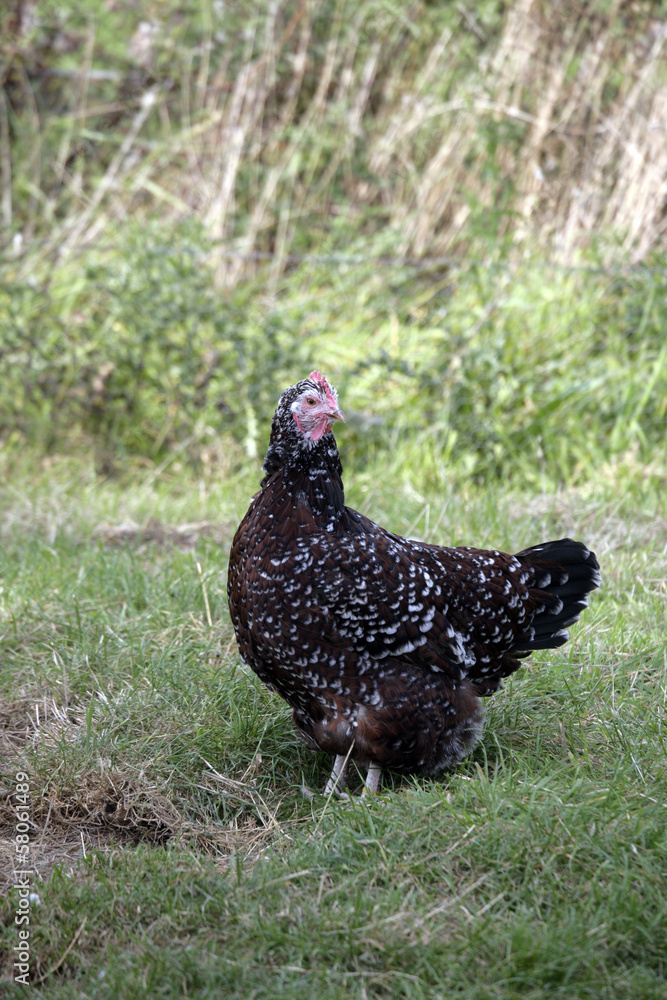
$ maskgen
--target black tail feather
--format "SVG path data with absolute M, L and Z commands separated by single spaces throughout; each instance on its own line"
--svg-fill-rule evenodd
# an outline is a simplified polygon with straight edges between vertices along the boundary
M 588 594 L 600 585 L 599 565 L 594 553 L 579 542 L 567 538 L 542 544 L 519 552 L 516 556 L 532 576 L 532 581 L 527 581 L 532 594 L 537 600 L 537 607 L 530 628 L 525 631 L 509 651 L 510 655 L 526 655 L 533 650 L 555 648 L 565 643 L 568 638 L 567 628 L 577 621 L 582 611 L 588 604 Z

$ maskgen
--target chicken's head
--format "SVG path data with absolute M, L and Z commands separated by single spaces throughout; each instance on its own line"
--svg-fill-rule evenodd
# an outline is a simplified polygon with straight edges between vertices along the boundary
M 280 398 L 272 423 L 270 443 L 263 469 L 269 474 L 286 461 L 304 451 L 309 452 L 332 427 L 336 420 L 345 421 L 345 417 L 338 404 L 337 391 L 319 371 L 312 371 L 309 376 L 284 391 Z
M 319 371 L 312 371 L 308 378 L 299 382 L 295 388 L 299 391 L 290 406 L 294 421 L 300 433 L 305 437 L 315 442 L 331 429 L 336 418 L 345 421 L 344 415 L 338 404 L 338 396 L 336 391 Z

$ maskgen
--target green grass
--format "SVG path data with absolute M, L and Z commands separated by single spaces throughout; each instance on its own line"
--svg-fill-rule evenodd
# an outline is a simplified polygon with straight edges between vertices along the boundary
M 535 488 L 588 481 L 612 461 L 650 466 L 664 457 L 667 414 L 667 353 L 663 333 L 667 318 L 664 256 L 655 254 L 650 266 L 625 269 L 561 268 L 537 256 L 518 264 L 508 255 L 425 274 L 408 267 L 377 268 L 378 241 L 362 241 L 356 247 L 370 258 L 346 269 L 307 260 L 281 280 L 272 301 L 266 301 L 263 276 L 221 296 L 206 258 L 206 240 L 196 226 L 181 227 L 169 247 L 164 225 L 130 227 L 108 251 L 87 253 L 84 261 L 37 271 L 21 282 L 10 266 L 0 284 L 0 436 L 15 451 L 28 443 L 46 450 L 78 449 L 83 442 L 94 441 L 98 471 L 119 470 L 130 456 L 199 465 L 214 462 L 232 474 L 253 468 L 266 447 L 271 416 L 281 391 L 317 366 L 344 392 L 349 423 L 346 444 L 347 467 L 388 470 L 398 479 L 407 472 L 421 490 L 443 489 L 454 477 L 459 484 L 519 481 Z
M 436 540 L 514 547 L 567 531 L 597 549 L 605 583 L 564 650 L 537 656 L 489 702 L 486 735 L 470 761 L 433 781 L 389 779 L 377 799 L 346 804 L 302 796 L 300 785 L 322 789 L 329 760 L 304 749 L 293 732 L 287 708 L 239 665 L 226 610 L 224 593 L 227 546 L 254 483 L 144 467 L 122 481 L 97 478 L 89 461 L 28 456 L 5 467 L 0 573 L 4 786 L 9 791 L 19 764 L 30 774 L 33 857 L 40 873 L 33 885 L 42 902 L 33 906 L 33 974 L 44 997 L 448 997 L 663 997 L 666 907 L 664 578 L 665 499 L 637 476 L 620 492 L 613 478 L 554 496 L 484 490 L 429 498 L 349 476 L 349 501 L 395 529 Z M 15 892 L 4 899 L 1 950 L 13 947 Z M 173 529 L 186 522 L 201 524 L 186 546 Z M 11 839 L 11 813 L 3 805 L 3 837 Z

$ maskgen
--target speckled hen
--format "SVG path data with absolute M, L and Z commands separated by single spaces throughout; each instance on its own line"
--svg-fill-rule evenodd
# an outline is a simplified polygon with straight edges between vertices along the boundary
M 443 547 L 407 539 L 386 530 L 345 505 L 341 462 L 331 429 L 335 420 L 344 420 L 336 391 L 317 370 L 282 393 L 272 424 L 262 483 L 234 537 L 230 557 L 227 597 L 242 659 L 292 706 L 294 722 L 311 746 L 336 756 L 327 790 L 344 788 L 348 758 L 368 766 L 366 789 L 376 792 L 383 767 L 407 774 L 430 775 L 461 760 L 480 738 L 483 722 L 480 698 L 492 694 L 533 650 L 561 646 L 600 580 L 596 556 L 580 542 L 567 539 L 547 542 L 511 555 L 494 550 Z

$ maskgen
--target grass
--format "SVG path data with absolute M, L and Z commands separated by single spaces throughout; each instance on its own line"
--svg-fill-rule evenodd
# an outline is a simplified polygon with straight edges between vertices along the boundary
M 344 804 L 301 795 L 300 785 L 322 789 L 328 761 L 299 745 L 285 706 L 239 666 L 223 597 L 227 544 L 254 484 L 147 468 L 122 481 L 97 477 L 90 461 L 29 456 L 9 466 L 3 491 L 2 612 L 3 785 L 8 795 L 18 766 L 30 773 L 34 891 L 32 972 L 44 997 L 165 996 L 472 997 L 657 997 L 664 995 L 666 818 L 664 809 L 666 684 L 664 630 L 664 498 L 639 481 L 620 494 L 612 478 L 552 497 L 480 490 L 428 499 L 359 479 L 349 483 L 349 501 L 394 528 L 436 540 L 519 547 L 539 538 L 569 532 L 595 546 L 603 566 L 604 586 L 563 651 L 537 656 L 489 704 L 485 739 L 464 766 L 433 781 L 391 780 L 376 800 Z M 15 891 L 3 902 L 5 956 L 15 942 Z M 11 812 L 6 799 L 2 814 L 5 845 L 11 847 Z
M 0 439 L 17 451 L 29 442 L 45 449 L 80 448 L 82 439 L 94 439 L 99 471 L 119 470 L 129 454 L 167 462 L 214 463 L 230 475 L 255 464 L 265 449 L 269 423 L 280 391 L 317 366 L 345 391 L 351 427 L 347 462 L 357 470 L 377 464 L 399 478 L 406 468 L 430 490 L 442 489 L 454 476 L 460 484 L 519 478 L 534 488 L 586 481 L 609 461 L 634 459 L 647 468 L 664 454 L 667 411 L 667 353 L 662 332 L 667 321 L 664 254 L 636 268 L 558 267 L 539 256 L 517 263 L 497 248 L 495 258 L 428 271 L 378 264 L 378 242 L 358 243 L 366 255 L 353 266 L 304 261 L 276 284 L 275 297 L 267 299 L 264 280 L 256 279 L 221 297 L 206 256 L 206 239 L 195 224 L 178 228 L 175 242 L 167 246 L 164 224 L 128 226 L 118 244 L 44 271 L 38 265 L 28 281 L 20 281 L 11 265 L 0 280 Z

